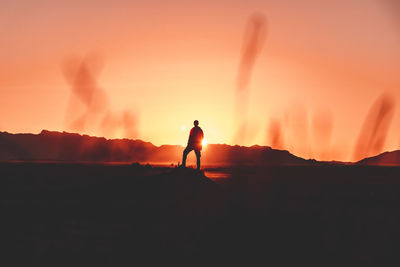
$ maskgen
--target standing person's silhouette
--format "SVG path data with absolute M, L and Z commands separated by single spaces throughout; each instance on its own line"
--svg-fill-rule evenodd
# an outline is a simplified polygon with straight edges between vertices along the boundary
M 186 168 L 186 160 L 187 156 L 190 151 L 194 150 L 196 155 L 197 161 L 197 170 L 200 170 L 200 161 L 202 145 L 202 141 L 204 137 L 204 135 L 202 130 L 198 125 L 199 123 L 196 119 L 194 122 L 194 127 L 191 129 L 189 138 L 187 146 L 183 152 L 182 166 Z

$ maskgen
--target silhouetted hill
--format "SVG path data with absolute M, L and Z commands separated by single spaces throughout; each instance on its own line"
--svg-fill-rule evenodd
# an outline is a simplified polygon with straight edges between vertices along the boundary
M 215 144 L 213 145 L 208 145 L 204 153 L 206 155 L 208 163 L 223 164 L 227 163 L 232 164 L 257 165 L 304 165 L 315 164 L 316 160 L 308 160 L 295 156 L 287 151 L 285 150 L 277 150 L 267 146 L 257 146 L 259 145 L 248 147 L 236 145 L 232 146 L 224 144 Z
M 380 154 L 376 156 L 363 159 L 355 163 L 358 165 L 400 165 L 400 150 L 395 150 L 397 151 L 385 152 Z
M 153 257 L 155 264 L 160 257 L 192 258 L 197 251 L 217 251 L 212 245 L 219 241 L 217 235 L 226 214 L 225 196 L 220 186 L 199 172 L 189 168 L 148 168 L 138 165 L 111 166 L 107 165 L 56 163 L 0 163 L 1 178 L 0 188 L 8 188 L 2 194 L 0 201 L 2 216 L 0 231 L 3 252 L 0 258 L 0 266 L 135 266 L 144 260 L 149 263 Z M 210 238 L 213 244 L 207 242 Z
M 0 160 L 45 161 L 98 162 L 131 162 L 176 163 L 181 161 L 183 147 L 176 145 L 163 145 L 158 147 L 150 143 L 139 140 L 123 139 L 107 139 L 100 137 L 95 137 L 73 133 L 48 131 L 44 130 L 39 134 L 12 134 L 5 132 L 0 132 Z M 314 160 L 306 160 L 291 154 L 287 151 L 283 150 L 276 150 L 266 146 L 254 146 L 250 147 L 238 146 L 232 146 L 224 144 L 209 144 L 202 152 L 203 155 L 202 160 L 203 164 L 232 164 L 255 165 L 308 165 L 318 163 Z M 189 154 L 189 162 L 194 159 L 194 154 Z

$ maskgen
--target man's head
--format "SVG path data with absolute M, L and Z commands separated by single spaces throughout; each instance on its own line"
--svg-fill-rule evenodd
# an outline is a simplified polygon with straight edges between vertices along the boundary
M 198 120 L 195 120 L 194 122 L 194 126 L 198 126 L 199 123 Z

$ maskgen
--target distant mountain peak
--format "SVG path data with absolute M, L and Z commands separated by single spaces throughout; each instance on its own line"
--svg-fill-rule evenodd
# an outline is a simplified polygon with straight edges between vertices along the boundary
M 381 153 L 381 154 L 363 159 L 355 163 L 357 165 L 372 165 L 393 166 L 399 166 L 400 164 L 400 150 L 396 150 L 394 151 L 390 151 Z
M 151 143 L 140 140 L 124 139 L 107 139 L 103 137 L 98 137 L 75 133 L 42 130 L 39 134 L 12 134 L 5 132 L 0 132 L 0 160 L 59 161 L 121 162 L 144 162 L 176 164 L 181 161 L 182 155 L 183 147 L 179 145 L 166 145 L 156 146 Z M 225 164 L 264 165 L 314 165 L 320 163 L 313 159 L 305 159 L 296 156 L 285 150 L 279 150 L 266 146 L 254 145 L 249 147 L 236 145 L 233 146 L 225 144 L 209 144 L 202 150 L 202 164 Z M 189 161 L 193 160 L 193 156 L 189 155 Z

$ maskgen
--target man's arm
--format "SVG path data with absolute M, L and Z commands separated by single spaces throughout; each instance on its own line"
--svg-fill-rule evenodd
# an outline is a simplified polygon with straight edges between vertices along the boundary
M 193 135 L 193 127 L 190 131 L 189 137 L 188 140 L 188 145 L 190 145 L 191 141 L 192 143 Z

